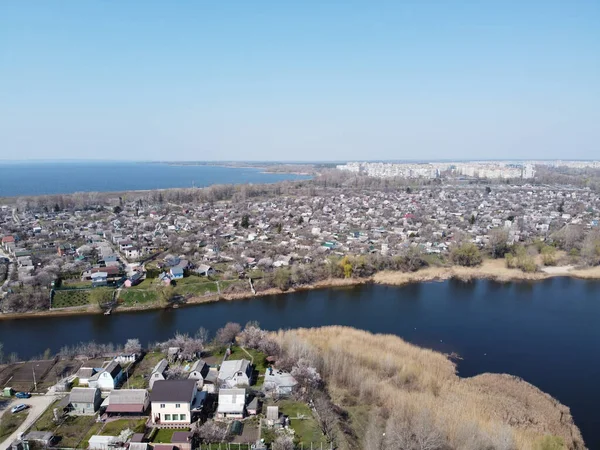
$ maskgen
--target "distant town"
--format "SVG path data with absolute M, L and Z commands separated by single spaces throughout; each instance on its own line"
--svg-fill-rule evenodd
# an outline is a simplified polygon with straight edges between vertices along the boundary
M 365 282 L 382 272 L 415 274 L 426 268 L 470 267 L 474 270 L 492 259 L 513 273 L 549 274 L 553 271 L 590 270 L 600 265 L 599 163 L 570 162 L 562 164 L 475 162 L 418 164 L 357 163 L 309 168 L 315 171 L 314 179 L 263 185 L 216 185 L 211 187 L 118 193 L 97 193 L 5 198 L 0 203 L 0 319 L 31 314 L 117 313 L 121 310 L 164 308 L 344 283 Z M 21 410 L 16 410 L 10 433 L 11 449 L 22 450 L 37 445 L 70 448 L 191 449 L 216 443 L 239 444 L 240 448 L 335 448 L 334 408 L 323 390 L 319 372 L 297 353 L 294 359 L 257 324 L 249 323 L 244 329 L 238 324 L 227 324 L 211 342 L 201 329 L 196 336 L 179 335 L 145 349 L 135 338 L 123 345 L 80 344 L 38 357 L 36 368 L 21 362 L 18 354 L 0 355 L 0 376 L 6 397 L 16 398 L 11 406 L 36 409 L 35 422 L 17 422 Z M 25 404 L 29 391 L 44 388 L 52 393 Z

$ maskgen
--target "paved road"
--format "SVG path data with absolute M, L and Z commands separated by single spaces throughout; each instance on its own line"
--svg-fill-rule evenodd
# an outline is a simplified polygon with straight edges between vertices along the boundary
M 29 399 L 14 399 L 4 407 L 4 409 L 0 410 L 0 417 L 4 414 L 11 414 L 10 409 L 14 406 L 20 403 L 24 403 L 30 405 L 28 416 L 18 429 L 10 436 L 2 442 L 0 444 L 0 450 L 7 450 L 12 442 L 17 439 L 19 434 L 27 430 L 56 399 L 55 395 L 41 395 L 37 396 L 34 396 Z

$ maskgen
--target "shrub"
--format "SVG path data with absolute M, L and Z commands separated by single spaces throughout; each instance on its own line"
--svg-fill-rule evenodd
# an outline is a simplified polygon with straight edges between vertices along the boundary
M 472 267 L 481 264 L 483 259 L 481 254 L 477 246 L 472 243 L 468 242 L 457 246 L 453 248 L 451 254 L 451 258 L 454 263 L 463 266 Z

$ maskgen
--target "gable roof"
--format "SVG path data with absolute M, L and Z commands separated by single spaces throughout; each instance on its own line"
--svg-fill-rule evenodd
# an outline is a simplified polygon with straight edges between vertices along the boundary
M 113 390 L 109 395 L 109 405 L 130 404 L 144 404 L 148 393 L 146 389 L 121 389 L 119 390 Z
M 228 360 L 223 362 L 220 369 L 218 377 L 219 380 L 227 380 L 232 378 L 239 372 L 246 374 L 250 365 L 250 361 L 245 359 L 239 360 Z
M 196 387 L 196 380 L 158 380 L 153 385 L 151 396 L 151 402 L 178 402 L 185 403 L 183 402 L 191 403 Z
M 121 366 L 116 360 L 112 360 L 106 368 L 105 371 L 109 373 L 114 378 L 122 371 L 122 367 Z
M 98 389 L 96 388 L 75 387 L 71 391 L 69 395 L 69 403 L 94 403 L 94 401 L 98 391 Z
M 163 374 L 166 369 L 168 365 L 167 360 L 163 358 L 157 363 L 152 372 L 153 373 L 157 372 Z
M 245 389 L 220 389 L 218 397 L 218 407 L 217 411 L 220 413 L 242 413 L 245 405 Z

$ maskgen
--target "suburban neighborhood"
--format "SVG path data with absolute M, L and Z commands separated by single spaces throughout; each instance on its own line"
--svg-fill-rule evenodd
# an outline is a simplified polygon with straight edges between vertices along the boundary
M 0 366 L 0 381 L 4 387 L 0 402 L 10 402 L 0 421 L 0 441 L 6 440 L 1 448 L 24 450 L 40 445 L 45 448 L 78 448 L 96 450 L 135 448 L 148 450 L 212 448 L 211 444 L 238 444 L 234 448 L 267 449 L 277 438 L 290 440 L 309 448 L 311 444 L 330 446 L 318 423 L 316 410 L 309 405 L 311 383 L 318 381 L 318 373 L 299 360 L 294 363 L 281 353 L 279 346 L 256 324 L 250 323 L 242 330 L 239 324 L 228 323 L 210 342 L 202 332 L 195 337 L 180 334 L 167 342 L 153 344 L 154 348 L 143 350 L 137 339 L 131 339 L 123 346 L 109 352 L 92 344 L 66 350 L 51 359 Z M 34 411 L 38 415 L 29 423 L 22 422 L 31 407 L 30 416 L 34 414 L 30 401 L 46 399 L 46 408 Z M 23 410 L 13 414 L 14 406 L 24 404 Z M 37 366 L 36 378 L 30 377 Z

